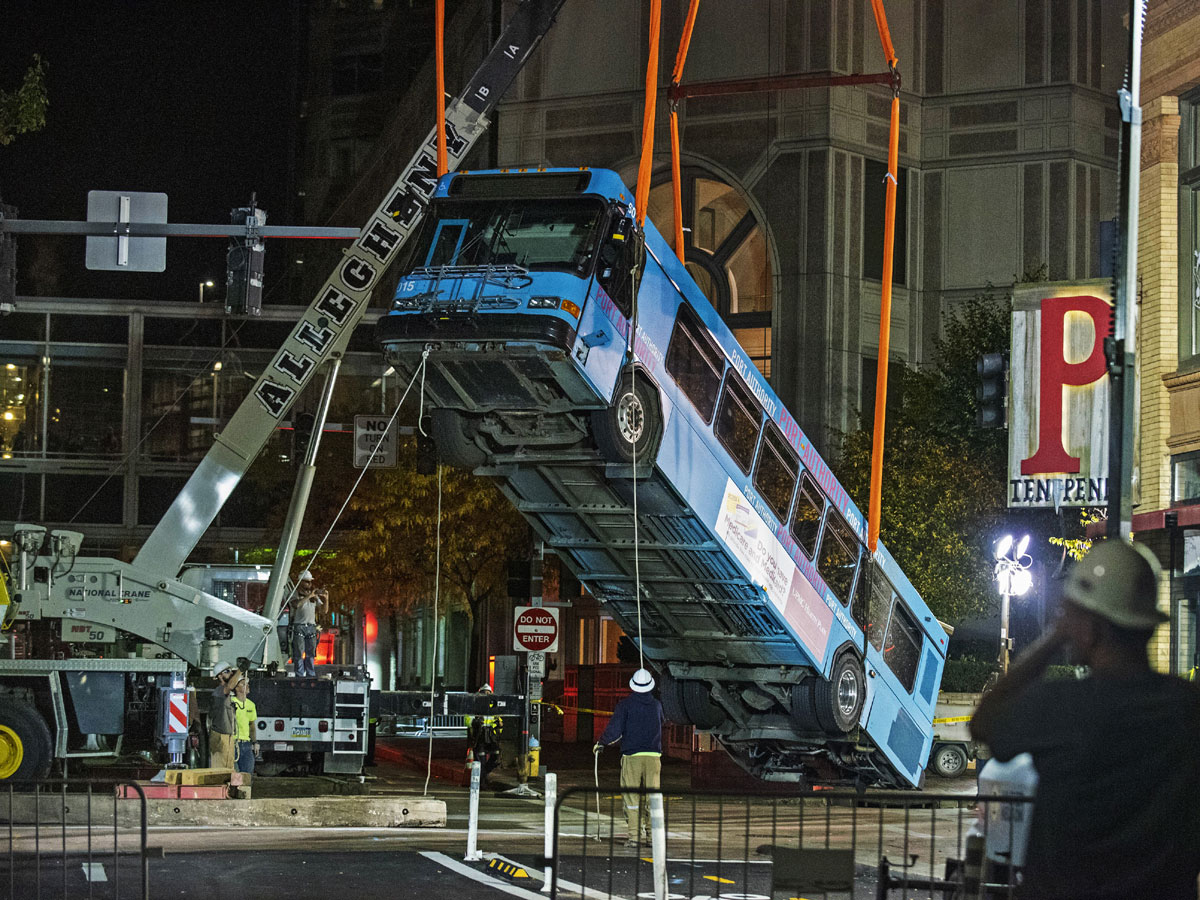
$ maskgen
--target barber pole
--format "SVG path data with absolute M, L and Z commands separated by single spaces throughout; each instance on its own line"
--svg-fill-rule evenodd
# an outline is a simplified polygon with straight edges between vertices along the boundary
M 188 731 L 188 700 L 186 691 L 172 692 L 169 697 L 168 714 L 168 734 L 177 734 L 186 735 Z

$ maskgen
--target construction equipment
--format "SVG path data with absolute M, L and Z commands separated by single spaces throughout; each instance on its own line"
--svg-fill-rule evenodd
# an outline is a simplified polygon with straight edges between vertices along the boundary
M 59 641 L 74 623 L 100 630 L 121 650 L 164 659 L 55 660 L 42 658 L 0 660 L 0 779 L 44 776 L 53 760 L 137 751 L 180 764 L 187 735 L 187 707 L 169 703 L 182 689 L 184 672 L 203 678 L 220 661 L 264 668 L 255 688 L 264 751 L 285 754 L 319 754 L 325 772 L 358 772 L 367 750 L 369 676 L 359 667 L 334 667 L 327 678 L 286 680 L 277 670 L 286 657 L 275 632 L 314 468 L 316 447 L 337 366 L 376 286 L 424 214 L 435 184 L 438 126 L 434 127 L 320 290 L 132 562 L 81 555 L 83 533 L 18 524 L 6 625 L 17 628 L 34 657 Z M 301 393 L 326 363 L 331 363 L 320 410 L 295 491 L 261 616 L 215 596 L 211 580 L 197 583 L 180 573 L 193 549 Z M 492 111 L 552 23 L 564 0 L 524 0 L 457 100 L 447 109 L 443 125 L 450 165 L 456 167 L 487 128 Z M 184 733 L 175 732 L 182 711 Z

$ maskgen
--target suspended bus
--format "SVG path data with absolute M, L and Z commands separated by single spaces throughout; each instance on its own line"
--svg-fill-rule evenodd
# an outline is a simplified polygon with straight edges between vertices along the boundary
M 667 717 L 712 733 L 744 769 L 766 780 L 919 787 L 930 749 L 933 716 L 948 636 L 882 544 L 869 554 L 863 516 L 653 225 L 637 230 L 630 192 L 615 172 L 582 168 L 461 172 L 442 177 L 420 232 L 411 243 L 392 309 L 377 325 L 377 337 L 395 369 L 412 376 L 428 348 L 425 388 L 431 431 L 442 461 L 494 477 L 518 510 L 629 635 L 640 635 L 643 653 L 658 672 Z

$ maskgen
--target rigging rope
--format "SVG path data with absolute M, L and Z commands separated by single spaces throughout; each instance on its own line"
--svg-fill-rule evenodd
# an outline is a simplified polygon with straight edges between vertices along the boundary
M 448 157 L 445 118 L 446 108 L 444 66 L 444 32 L 445 0 L 437 0 L 435 15 L 435 46 L 437 138 L 437 173 L 439 177 L 448 173 Z
M 681 263 L 685 262 L 684 236 L 682 218 L 681 177 L 681 157 L 678 124 L 678 101 L 672 97 L 670 104 L 670 126 L 675 247 L 676 254 Z M 678 88 L 681 79 L 699 6 L 699 0 L 691 0 L 684 26 L 672 74 L 671 89 Z
M 427 795 L 431 776 L 433 736 L 433 722 L 439 643 L 438 636 L 438 615 L 440 588 L 440 562 L 441 540 L 442 506 L 442 466 L 439 461 L 437 467 L 438 489 L 435 552 L 434 599 L 432 623 L 433 651 L 431 655 L 430 700 L 430 708 L 428 724 L 429 736 L 427 755 L 427 772 L 423 795 Z

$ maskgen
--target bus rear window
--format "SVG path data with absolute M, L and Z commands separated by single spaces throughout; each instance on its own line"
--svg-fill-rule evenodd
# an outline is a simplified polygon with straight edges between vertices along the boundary
M 792 535 L 805 555 L 810 560 L 814 557 L 824 503 L 822 496 L 813 479 L 806 471 L 802 476 L 794 507 L 791 526 Z
M 844 519 L 831 509 L 822 541 L 818 570 L 829 588 L 844 605 L 849 602 L 858 556 L 858 546 L 857 541 Z
M 718 408 L 715 427 L 717 437 L 729 452 L 743 473 L 749 473 L 757 442 L 761 418 L 761 411 L 747 388 L 731 371 L 725 383 Z
M 724 356 L 694 311 L 686 304 L 681 304 L 670 341 L 665 366 L 684 394 L 697 410 L 706 424 L 711 424 L 724 367 Z
M 922 638 L 921 633 L 911 614 L 902 603 L 896 603 L 888 626 L 883 655 L 884 661 L 907 691 L 912 692 L 919 663 Z
M 754 485 L 778 519 L 785 520 L 789 508 L 799 469 L 799 459 L 777 428 L 769 426 L 766 431 L 754 474 Z

